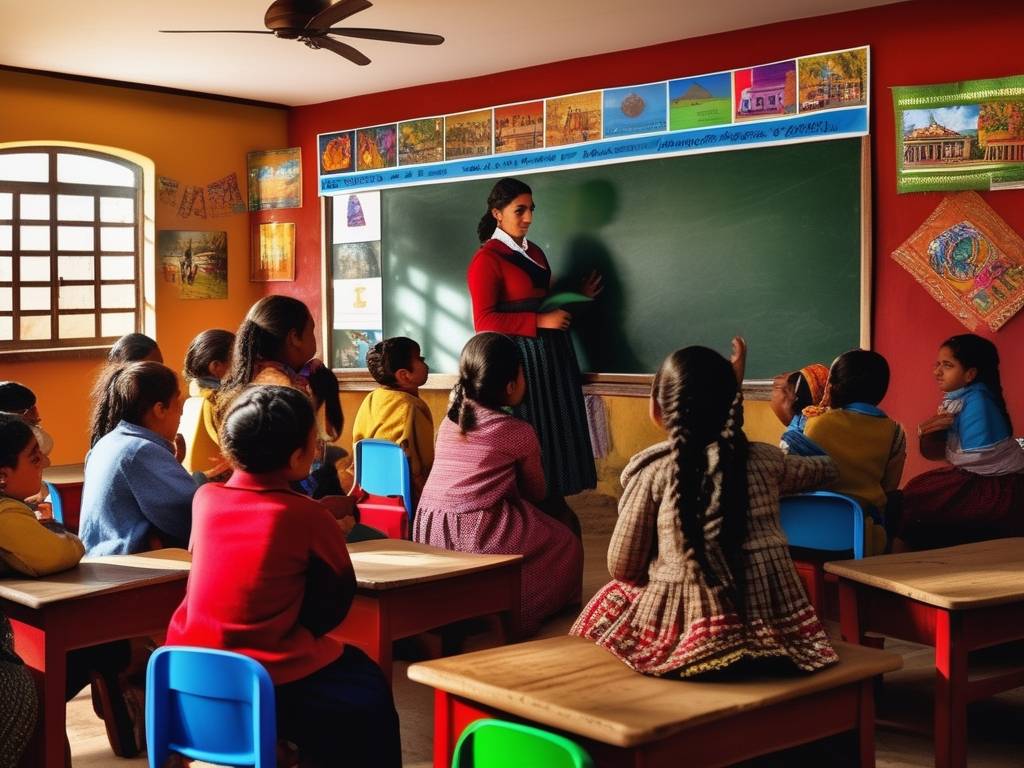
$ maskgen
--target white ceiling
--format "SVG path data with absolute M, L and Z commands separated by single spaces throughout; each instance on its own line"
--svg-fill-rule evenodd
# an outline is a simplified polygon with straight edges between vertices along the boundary
M 373 61 L 362 68 L 328 51 L 307 49 L 301 42 L 264 35 L 163 35 L 158 29 L 262 29 L 267 0 L 0 0 L 0 64 L 4 65 L 161 86 L 285 104 L 304 105 L 419 84 L 445 81 L 599 53 L 621 50 L 775 22 L 886 4 L 895 0 L 523 0 L 381 0 L 337 26 L 377 27 L 439 34 L 447 38 L 443 46 L 425 47 L 346 38 Z

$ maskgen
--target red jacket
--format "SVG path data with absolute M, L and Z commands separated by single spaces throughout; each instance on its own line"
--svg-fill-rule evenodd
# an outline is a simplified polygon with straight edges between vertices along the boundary
M 331 513 L 320 503 L 294 492 L 261 485 L 261 477 L 236 470 L 227 483 L 202 485 L 194 497 L 191 547 L 193 556 L 186 596 L 170 621 L 166 643 L 236 651 L 262 662 L 276 685 L 304 678 L 341 656 L 343 644 L 323 634 L 341 622 L 355 593 L 355 578 L 342 531 Z
M 494 238 L 482 244 L 470 263 L 467 273 L 468 286 L 472 301 L 475 332 L 491 331 L 512 335 L 536 337 L 537 333 L 537 313 L 533 311 L 511 311 L 499 309 L 500 305 L 532 299 L 543 299 L 548 293 L 551 275 L 550 269 L 543 251 L 530 241 L 527 252 L 533 260 L 533 265 L 521 254 Z

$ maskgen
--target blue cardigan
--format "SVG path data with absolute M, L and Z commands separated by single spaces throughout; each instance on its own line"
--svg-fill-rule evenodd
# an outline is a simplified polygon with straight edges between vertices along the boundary
M 131 554 L 149 549 L 147 538 L 154 528 L 186 543 L 190 537 L 192 499 L 197 487 L 195 481 L 175 459 L 171 444 L 156 432 L 122 420 L 114 430 L 101 438 L 86 456 L 85 475 L 81 508 L 80 537 L 88 555 Z

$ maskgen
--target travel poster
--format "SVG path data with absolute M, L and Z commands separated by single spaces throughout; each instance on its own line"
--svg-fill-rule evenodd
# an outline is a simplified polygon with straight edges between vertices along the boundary
M 538 149 L 544 147 L 544 101 L 534 101 L 519 104 L 496 107 L 494 111 L 494 152 L 499 153 Z
M 448 160 L 489 155 L 492 151 L 492 110 L 486 109 L 444 117 L 445 131 L 445 156 Z
M 811 111 L 867 105 L 868 81 L 868 48 L 860 48 L 802 58 L 798 60 L 799 108 L 800 113 Z
M 398 165 L 407 165 L 440 162 L 444 160 L 444 119 L 440 117 L 433 117 L 399 122 L 398 127 Z
M 667 96 L 666 83 L 660 83 L 604 90 L 603 133 L 605 137 L 611 137 L 658 132 L 666 130 L 667 120 Z
M 728 124 L 732 123 L 732 76 L 730 72 L 718 73 L 674 80 L 668 83 L 669 95 L 669 130 L 673 131 Z
M 791 60 L 733 71 L 733 95 L 735 111 L 735 117 L 737 121 L 775 118 L 796 113 L 796 62 Z
M 601 90 L 591 92 L 551 98 L 546 100 L 546 143 L 548 147 L 580 143 L 602 139 L 602 112 L 603 100 Z

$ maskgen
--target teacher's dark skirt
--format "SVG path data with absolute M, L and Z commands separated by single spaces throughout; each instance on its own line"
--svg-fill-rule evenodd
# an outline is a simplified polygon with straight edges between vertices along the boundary
M 514 409 L 514 414 L 532 423 L 538 435 L 542 451 L 542 459 L 549 496 L 571 495 L 596 486 L 596 472 L 581 384 L 580 369 L 568 332 L 538 328 L 538 337 L 513 336 L 523 360 L 527 392 L 523 402 Z

